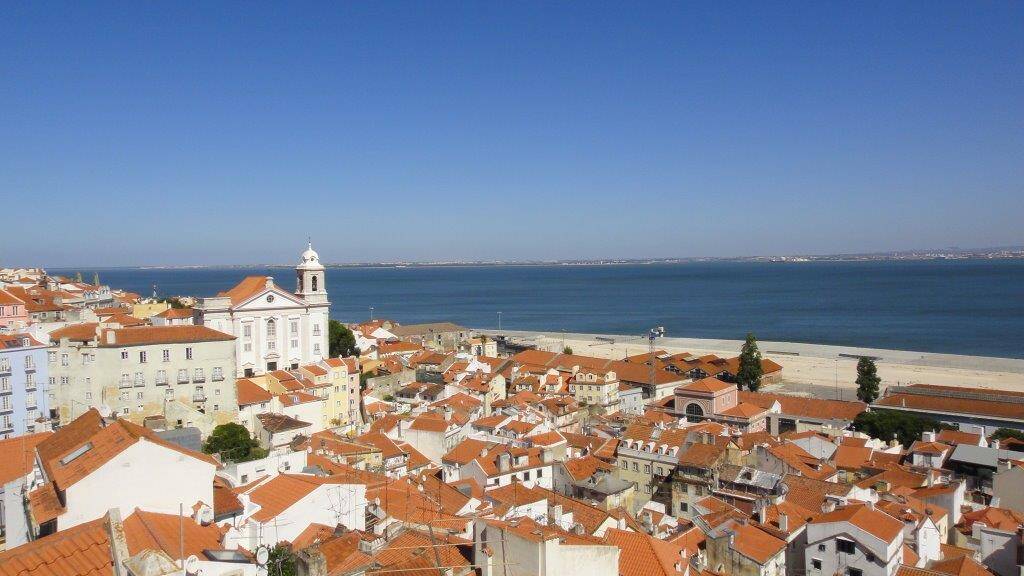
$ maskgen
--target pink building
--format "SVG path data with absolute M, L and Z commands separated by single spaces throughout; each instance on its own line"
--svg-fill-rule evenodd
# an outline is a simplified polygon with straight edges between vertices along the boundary
M 24 328 L 28 323 L 28 313 L 24 302 L 6 290 L 0 289 L 0 329 Z

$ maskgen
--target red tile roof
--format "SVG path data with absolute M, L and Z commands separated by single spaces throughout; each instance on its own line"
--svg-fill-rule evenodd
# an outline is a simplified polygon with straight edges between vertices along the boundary
M 272 394 L 255 383 L 251 380 L 246 378 L 240 378 L 236 380 L 236 389 L 237 399 L 239 407 L 268 402 L 273 398 Z
M 855 504 L 840 507 L 831 512 L 824 513 L 812 519 L 810 524 L 819 524 L 839 522 L 847 522 L 875 536 L 885 542 L 891 542 L 902 536 L 904 526 L 902 522 L 880 510 L 874 509 L 865 504 Z

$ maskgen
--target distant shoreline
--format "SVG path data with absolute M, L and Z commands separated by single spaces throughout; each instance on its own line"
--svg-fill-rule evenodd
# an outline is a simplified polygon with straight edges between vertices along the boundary
M 627 259 L 493 261 L 326 263 L 326 268 L 400 268 L 509 267 L 580 266 L 664 265 L 669 264 L 750 263 L 804 264 L 825 263 L 922 262 L 1024 260 L 1024 249 L 1015 247 L 989 252 L 974 251 L 959 253 L 918 253 L 827 255 L 762 256 L 740 257 L 647 258 Z M 263 268 L 269 269 L 284 268 L 294 268 L 294 263 L 156 265 L 92 266 L 64 266 L 52 267 L 53 271 L 96 270 L 221 270 Z

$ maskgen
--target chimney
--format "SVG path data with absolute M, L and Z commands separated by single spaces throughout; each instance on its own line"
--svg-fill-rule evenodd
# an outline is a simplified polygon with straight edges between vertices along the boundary
M 550 507 L 549 514 L 552 520 L 555 525 L 561 525 L 563 512 L 563 508 L 561 504 L 557 504 Z
M 446 421 L 450 422 L 452 418 L 453 412 L 453 408 L 449 405 L 445 405 L 443 410 L 444 416 L 445 421 Z
M 113 508 L 108 511 L 104 523 L 104 527 L 109 541 L 113 572 L 114 576 L 129 576 L 129 570 L 125 567 L 124 562 L 130 558 L 127 542 L 121 518 L 120 512 L 118 508 Z
M 780 511 L 778 515 L 778 524 L 780 531 L 788 533 L 788 516 L 784 513 Z
M 510 468 L 510 461 L 511 457 L 509 453 L 505 452 L 498 455 L 498 467 L 500 472 L 507 472 Z
M 934 442 L 936 439 L 936 434 L 934 430 L 930 431 L 926 431 L 922 433 L 922 439 L 926 442 Z

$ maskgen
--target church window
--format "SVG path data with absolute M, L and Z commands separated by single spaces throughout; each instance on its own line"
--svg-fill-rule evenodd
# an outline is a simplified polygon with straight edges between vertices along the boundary
M 312 278 L 311 284 L 312 292 L 316 292 L 318 289 L 318 276 L 314 275 Z
M 276 323 L 274 319 L 269 319 L 266 326 L 267 338 L 270 339 L 276 338 Z
M 298 322 L 296 321 L 291 321 L 290 324 L 290 332 L 293 336 L 298 334 Z
M 244 325 L 243 326 L 243 336 L 246 338 L 251 338 L 252 334 L 251 328 L 252 328 L 250 324 L 246 324 Z
M 314 324 L 313 327 L 313 335 L 316 336 L 322 335 L 321 334 L 320 324 Z

